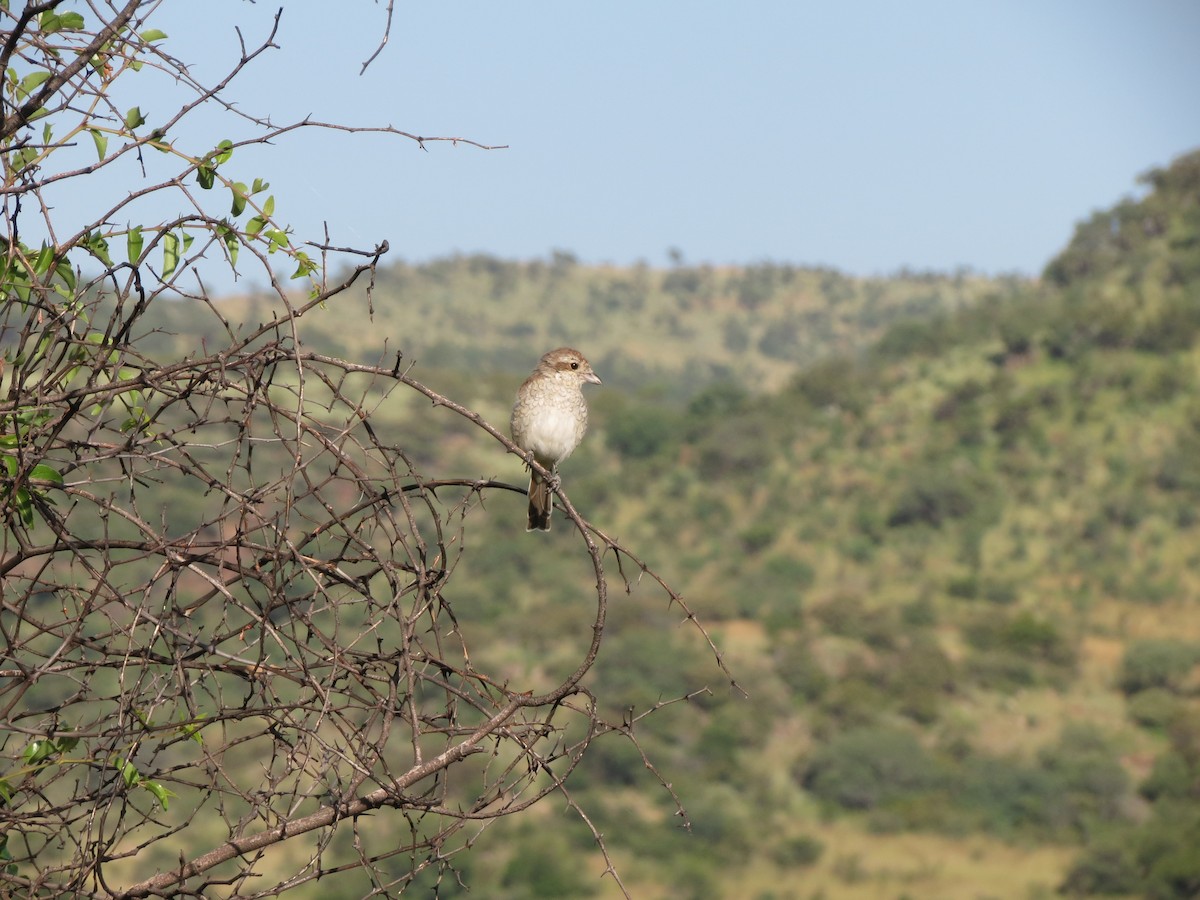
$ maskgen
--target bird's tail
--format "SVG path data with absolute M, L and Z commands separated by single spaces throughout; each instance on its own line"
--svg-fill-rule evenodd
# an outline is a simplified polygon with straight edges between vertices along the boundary
M 553 507 L 553 496 L 547 481 L 535 472 L 531 472 L 528 494 L 529 502 L 527 531 L 550 531 L 550 520 Z

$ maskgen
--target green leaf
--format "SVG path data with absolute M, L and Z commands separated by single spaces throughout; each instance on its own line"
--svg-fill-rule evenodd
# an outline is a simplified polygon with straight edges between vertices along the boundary
M 163 270 L 162 277 L 165 281 L 176 270 L 179 260 L 179 239 L 173 232 L 166 232 L 163 237 Z
M 96 129 L 89 129 L 97 151 L 98 159 L 102 161 L 105 157 L 107 148 L 108 138 L 106 135 Z
M 203 746 L 203 739 L 200 732 L 205 723 L 204 721 L 207 717 L 204 715 L 200 715 L 195 722 L 181 725 L 181 731 L 187 738 L 202 746 Z
M 68 258 L 64 256 L 59 259 L 54 274 L 68 284 L 66 285 L 73 290 L 76 284 L 74 271 Z
M 136 128 L 145 123 L 146 120 L 139 107 L 135 106 L 126 113 L 124 121 L 127 128 L 131 130 Z
M 230 258 L 231 265 L 236 266 L 240 243 L 236 232 L 228 223 L 224 222 L 219 223 L 217 229 L 219 235 L 224 242 Z
M 215 161 L 218 165 L 227 162 L 231 157 L 233 153 L 233 144 L 230 140 L 225 139 L 218 144 L 216 152 L 214 156 Z
M 263 233 L 272 243 L 275 247 L 282 248 L 286 247 L 288 243 L 288 239 L 286 233 L 279 229 L 269 229 Z
M 65 735 L 59 737 L 57 740 L 58 745 L 61 752 L 68 752 L 74 749 L 79 744 L 79 738 Z
M 307 276 L 317 269 L 317 263 L 302 251 L 298 251 L 295 255 L 298 265 L 296 271 L 292 274 L 291 279 L 298 279 Z
M 129 230 L 127 237 L 127 255 L 130 262 L 135 263 L 140 259 L 144 243 L 144 239 L 141 226 L 135 226 Z
M 11 862 L 12 856 L 7 846 L 8 834 L 0 836 L 0 871 L 7 875 L 16 876 L 20 871 L 19 866 L 15 863 Z M 7 2 L 5 0 L 4 7 L 7 11 Z
M 127 787 L 134 787 L 140 780 L 140 776 L 135 766 L 127 760 L 122 758 L 117 758 L 114 764 L 118 771 L 121 775 Z
M 28 167 L 39 155 L 39 151 L 33 147 L 27 147 L 12 154 L 12 165 L 14 170 L 18 172 L 22 171 Z
M 85 26 L 84 18 L 78 13 L 70 12 L 59 15 L 49 11 L 43 12 L 39 20 L 39 24 L 42 31 L 47 34 L 68 30 L 75 31 L 83 30 Z
M 231 190 L 233 198 L 231 213 L 234 217 L 239 216 L 244 210 L 246 206 L 248 197 L 248 193 L 245 183 L 237 182 L 232 185 Z
M 255 178 L 253 184 L 252 192 L 250 193 L 256 194 L 269 188 L 269 183 L 259 178 Z
M 144 42 L 149 43 L 165 39 L 169 36 L 164 32 L 158 29 L 149 29 L 139 34 L 139 38 Z
M 246 234 L 251 237 L 255 236 L 265 227 L 266 223 L 260 216 L 255 216 L 247 222 L 245 230 Z
M 140 784 L 154 795 L 163 810 L 167 810 L 168 806 L 168 798 L 174 795 L 162 785 L 155 781 L 144 781 Z
M 57 747 L 54 741 L 50 739 L 37 739 L 29 743 L 23 752 L 23 758 L 26 764 L 33 765 L 37 764 L 45 760 L 56 751 Z
M 51 123 L 47 123 L 43 129 L 43 143 L 48 145 L 51 143 L 53 131 Z
M 182 239 L 182 245 L 184 253 L 188 252 L 194 240 L 195 235 L 190 232 L 184 231 Z
M 90 253 L 106 265 L 111 267 L 113 263 L 109 254 L 107 241 L 98 231 L 90 234 L 85 238 L 82 244 Z
M 166 132 L 160 128 L 154 130 L 149 137 L 149 145 L 160 152 L 167 153 L 172 149 L 171 144 L 165 140 Z
M 39 275 L 44 275 L 50 268 L 54 258 L 54 247 L 44 243 L 34 263 L 34 272 Z
M 20 99 L 25 99 L 32 95 L 37 88 L 51 77 L 49 71 L 35 71 L 24 77 L 19 84 L 17 88 L 17 94 Z
M 33 525 L 33 516 L 31 495 L 27 489 L 22 488 L 17 491 L 15 504 L 21 521 L 27 526 Z
M 273 215 L 275 207 L 275 198 L 271 194 L 263 204 L 262 213 L 265 218 L 269 218 Z
M 201 188 L 207 190 L 212 188 L 215 182 L 215 168 L 207 165 L 200 165 L 197 169 L 196 174 L 197 182 Z
M 32 480 L 47 482 L 59 487 L 63 487 L 64 481 L 62 475 L 56 470 L 49 466 L 44 464 L 37 464 L 31 469 L 29 477 Z

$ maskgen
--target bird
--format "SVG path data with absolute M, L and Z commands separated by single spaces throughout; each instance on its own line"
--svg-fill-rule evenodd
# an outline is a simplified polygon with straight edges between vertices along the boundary
M 532 468 L 530 477 L 527 531 L 549 531 L 553 504 L 552 491 L 558 487 L 557 468 L 580 444 L 588 426 L 588 412 L 581 388 L 586 383 L 603 384 L 588 361 L 577 349 L 561 347 L 544 354 L 534 370 L 519 388 L 511 415 L 510 430 L 513 442 L 521 449 L 531 453 L 540 465 L 551 472 L 552 478 L 548 480 Z

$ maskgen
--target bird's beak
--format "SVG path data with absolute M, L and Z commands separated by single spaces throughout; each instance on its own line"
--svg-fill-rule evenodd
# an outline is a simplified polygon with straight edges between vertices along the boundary
M 590 383 L 601 385 L 602 383 L 601 379 L 593 372 L 589 372 L 584 376 L 584 380 Z

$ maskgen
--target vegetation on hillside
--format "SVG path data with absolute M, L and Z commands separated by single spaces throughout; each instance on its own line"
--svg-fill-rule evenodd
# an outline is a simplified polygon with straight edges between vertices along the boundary
M 920 275 L 873 280 L 767 264 L 743 270 L 589 268 L 560 253 L 547 262 L 513 263 L 475 256 L 381 270 L 370 331 L 305 321 L 308 344 L 371 359 L 386 341 L 431 382 L 503 424 L 514 386 L 542 348 L 566 341 L 584 346 L 607 384 L 593 395 L 593 432 L 563 470 L 570 499 L 607 532 L 660 549 L 656 562 L 706 618 L 720 622 L 719 641 L 750 698 L 728 693 L 674 611 L 636 590 L 613 609 L 604 651 L 590 679 L 629 722 L 664 699 L 710 686 L 686 708 L 669 706 L 637 727 L 645 751 L 681 794 L 690 832 L 631 747 L 601 740 L 571 782 L 640 895 L 700 896 L 848 896 L 867 885 L 930 896 L 959 896 L 941 864 L 883 864 L 891 847 L 924 833 L 948 860 L 976 837 L 979 872 L 1008 846 L 1032 858 L 1032 846 L 1062 848 L 1052 863 L 1004 868 L 1005 895 L 1095 894 L 1188 897 L 1197 891 L 1200 796 L 1200 388 L 1200 153 L 1147 176 L 1145 194 L 1088 218 L 1039 283 Z M 475 554 L 459 569 L 454 603 L 473 612 L 464 635 L 485 662 L 516 674 L 552 670 L 570 658 L 580 616 L 570 599 L 588 576 L 550 543 L 511 540 L 520 499 L 476 510 Z M 585 896 L 607 890 L 590 875 L 591 837 L 583 827 L 548 812 L 456 861 L 465 884 L 503 884 L 502 897 Z M 422 429 L 413 445 L 416 463 L 445 472 L 519 479 L 517 468 L 444 416 L 439 430 Z M 396 398 L 378 406 L 371 421 L 381 433 L 410 433 L 419 405 Z M 229 305 L 252 322 L 253 297 Z
M 760 887 L 761 896 L 808 896 L 805 884 L 822 885 L 829 895 L 889 878 L 872 864 L 872 847 L 913 831 L 942 835 L 948 852 L 968 834 L 1023 846 L 1051 841 L 1073 858 L 1012 892 L 1191 897 L 1200 883 L 1200 153 L 1149 176 L 1150 192 L 1082 224 L 1070 246 L 1048 268 L 1043 284 L 979 291 L 972 301 L 897 320 L 871 345 L 799 367 L 775 392 L 741 376 L 736 366 L 698 388 L 662 373 L 597 393 L 594 433 L 565 468 L 565 485 L 574 502 L 607 531 L 663 549 L 660 563 L 700 611 L 723 622 L 721 641 L 750 692 L 749 700 L 719 690 L 696 701 L 700 725 L 669 710 L 642 737 L 681 790 L 692 833 L 664 829 L 672 813 L 644 790 L 649 785 L 641 757 L 617 747 L 597 753 L 577 774 L 576 788 L 601 811 L 595 819 L 646 884 L 671 884 L 695 897 L 736 894 L 735 883 L 792 884 L 790 889 Z M 511 651 L 514 665 L 543 665 L 557 657 L 564 583 L 576 576 L 542 546 L 522 547 L 502 540 L 515 510 L 493 505 L 496 554 L 474 573 L 465 596 L 494 629 L 514 629 L 532 613 L 541 626 Z M 636 591 L 617 616 L 595 679 L 634 715 L 662 698 L 713 681 L 670 610 L 643 606 Z M 504 873 L 516 896 L 554 896 L 537 885 L 543 857 L 524 850 L 541 832 L 513 836 L 509 855 L 496 848 L 466 863 L 479 879 Z M 851 854 L 823 849 L 829 820 L 846 818 L 870 836 Z M 501 422 L 507 396 L 491 383 L 471 386 L 486 414 Z M 496 466 L 467 447 L 447 465 Z M 713 317 L 695 306 L 682 321 L 703 334 Z M 685 343 L 663 339 L 661 358 L 686 358 Z M 919 894 L 935 896 L 939 877 L 927 872 Z M 746 347 L 740 372 L 754 371 L 758 353 Z
M 1018 293 L 1028 285 L 1018 277 L 988 279 L 963 271 L 950 275 L 904 272 L 885 278 L 854 278 L 830 269 L 808 269 L 769 261 L 737 269 L 679 265 L 668 269 L 583 266 L 570 252 L 554 251 L 548 260 L 508 261 L 485 255 L 456 256 L 418 264 L 394 262 L 380 269 L 371 292 L 371 318 L 359 318 L 360 306 L 349 297 L 340 302 L 356 311 L 336 330 L 319 317 L 300 326 L 306 345 L 319 352 L 369 362 L 400 351 L 423 372 L 514 374 L 527 370 L 539 349 L 580 342 L 610 382 L 625 391 L 641 386 L 668 393 L 675 402 L 714 382 L 734 380 L 755 391 L 781 387 L 799 368 L 818 360 L 854 352 L 870 344 L 895 323 L 953 311 Z M 157 311 L 165 317 L 162 347 L 185 352 L 203 317 L 196 308 L 182 305 Z M 255 323 L 269 317 L 270 299 L 251 294 L 223 300 L 222 308 L 232 322 Z

